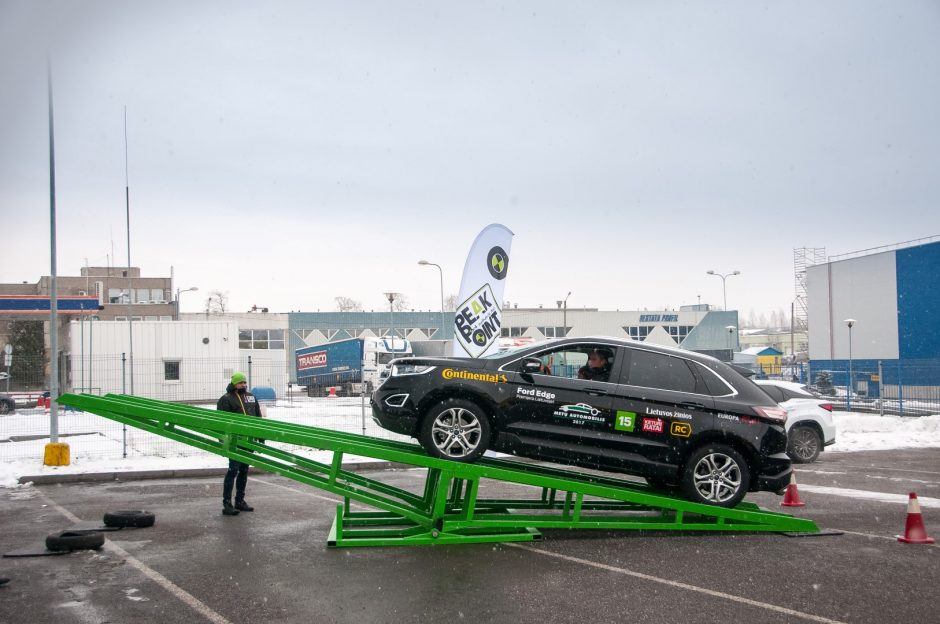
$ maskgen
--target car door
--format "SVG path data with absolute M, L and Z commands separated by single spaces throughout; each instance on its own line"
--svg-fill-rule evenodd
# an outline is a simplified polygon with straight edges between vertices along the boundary
M 714 399 L 708 395 L 694 363 L 684 357 L 631 347 L 624 347 L 619 382 L 612 391 L 611 400 L 615 418 L 614 428 L 618 438 L 614 447 L 625 463 L 631 463 L 643 472 L 660 472 L 678 466 L 684 453 L 695 443 L 697 435 L 714 428 L 715 410 Z
M 592 453 L 597 444 L 597 436 L 612 429 L 614 416 L 611 407 L 610 391 L 617 385 L 610 379 L 580 379 L 579 372 L 587 365 L 590 352 L 601 348 L 610 354 L 608 375 L 618 373 L 619 366 L 615 358 L 617 347 L 594 342 L 568 344 L 530 353 L 528 357 L 506 365 L 505 369 L 513 373 L 514 396 L 503 405 L 500 429 L 509 435 L 517 450 L 525 450 L 526 455 L 565 461 L 577 461 L 580 456 Z M 537 372 L 524 372 L 525 359 L 541 361 L 541 370 Z

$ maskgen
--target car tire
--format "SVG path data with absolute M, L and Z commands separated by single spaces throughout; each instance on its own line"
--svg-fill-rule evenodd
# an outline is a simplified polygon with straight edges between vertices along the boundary
M 127 510 L 117 510 L 119 511 L 106 512 L 103 517 L 103 522 L 106 527 L 119 528 L 143 528 L 153 526 L 155 522 L 155 514 L 147 511 Z
M 807 425 L 794 425 L 788 433 L 787 454 L 794 463 L 813 463 L 818 457 L 822 448 L 822 440 L 820 434 L 814 427 Z
M 11 404 L 6 401 L 0 401 L 0 414 L 5 415 L 13 412 L 14 408 Z
M 747 494 L 750 483 L 750 470 L 747 463 L 739 452 L 729 446 L 720 444 L 707 444 L 694 451 L 685 464 L 681 477 L 681 484 L 683 492 L 688 499 L 694 502 L 729 508 L 735 507 Z
M 488 447 L 490 439 L 490 427 L 489 420 L 482 408 L 472 402 L 460 399 L 449 399 L 433 406 L 427 413 L 420 424 L 419 440 L 430 456 L 467 463 L 477 460 Z
M 99 531 L 77 530 L 65 530 L 47 536 L 45 543 L 48 550 L 60 552 L 65 551 L 84 550 L 91 549 L 96 550 L 102 547 L 104 543 L 104 534 Z

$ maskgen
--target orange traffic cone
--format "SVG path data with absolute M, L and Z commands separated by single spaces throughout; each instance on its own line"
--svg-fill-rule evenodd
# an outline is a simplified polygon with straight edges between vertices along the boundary
M 784 499 L 780 506 L 791 507 L 801 507 L 806 505 L 800 500 L 795 477 L 795 472 L 791 472 L 791 478 L 790 483 L 786 488 Z
M 336 388 L 334 387 L 330 387 L 329 390 L 328 398 L 337 398 Z
M 935 539 L 928 537 L 923 521 L 916 493 L 910 492 L 909 499 L 904 536 L 896 536 L 899 542 L 914 544 L 933 544 Z

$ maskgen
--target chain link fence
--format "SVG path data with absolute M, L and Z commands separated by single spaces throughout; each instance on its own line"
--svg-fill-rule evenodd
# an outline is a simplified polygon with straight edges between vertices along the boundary
M 132 364 L 130 358 L 125 355 L 85 358 L 85 369 L 66 359 L 62 371 L 61 391 L 93 394 L 124 393 L 167 401 L 184 403 L 214 410 L 219 397 L 223 395 L 233 372 L 240 371 L 249 377 L 249 386 L 260 398 L 266 417 L 287 422 L 367 435 L 384 439 L 409 440 L 381 428 L 372 421 L 368 396 L 307 397 L 305 389 L 291 383 L 287 363 L 256 358 L 167 360 L 135 359 Z M 173 468 L 175 458 L 212 454 L 96 415 L 78 412 L 60 405 L 57 417 L 58 440 L 69 444 L 72 461 L 145 458 L 165 461 L 163 468 Z M 35 460 L 41 463 L 51 426 L 51 413 L 41 399 L 48 385 L 44 378 L 18 379 L 10 378 L 10 396 L 15 402 L 15 409 L 0 414 L 0 461 Z M 305 450 L 297 446 L 279 445 L 294 452 Z M 0 392 L 5 393 L 6 381 L 0 382 Z

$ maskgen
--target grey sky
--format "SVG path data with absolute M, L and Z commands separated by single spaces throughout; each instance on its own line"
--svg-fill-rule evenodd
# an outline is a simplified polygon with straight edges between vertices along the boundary
M 788 308 L 793 297 L 793 247 L 825 247 L 830 255 L 940 234 L 940 128 L 940 3 L 923 1 L 881 2 L 250 2 L 188 3 L 108 2 L 28 3 L 0 0 L 0 222 L 3 233 L 0 282 L 34 281 L 48 271 L 48 154 L 44 40 L 53 39 L 60 274 L 76 274 L 85 261 L 97 265 L 125 262 L 123 110 L 128 109 L 132 263 L 153 277 L 174 268 L 179 287 L 199 286 L 182 308 L 196 311 L 208 290 L 228 290 L 235 311 L 257 304 L 279 311 L 333 309 L 335 296 L 353 297 L 369 308 L 384 309 L 383 290 L 403 291 L 417 310 L 439 308 L 438 272 L 416 264 L 423 257 L 444 267 L 445 294 L 456 293 L 471 239 L 489 222 L 502 222 L 516 233 L 505 298 L 522 306 L 552 305 L 571 289 L 570 305 L 620 309 L 676 307 L 701 300 L 721 306 L 721 281 L 704 270 L 743 271 L 728 281 L 729 307 L 766 312 Z

